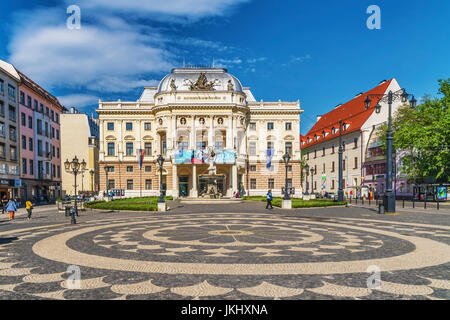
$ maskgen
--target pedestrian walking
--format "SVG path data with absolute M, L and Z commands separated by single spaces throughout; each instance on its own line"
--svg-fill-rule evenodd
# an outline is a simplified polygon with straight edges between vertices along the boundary
M 17 211 L 17 207 L 14 200 L 10 199 L 7 204 L 6 207 L 6 211 L 8 211 L 9 215 L 9 219 L 10 221 L 15 219 L 15 212 Z
M 26 203 L 26 209 L 28 214 L 28 218 L 30 221 L 32 213 L 33 205 L 31 201 L 27 200 Z
M 2 214 L 5 214 L 6 209 L 6 205 L 8 202 L 8 200 L 5 194 L 2 198 L 1 202 L 2 210 Z
M 273 199 L 271 189 L 269 189 L 266 197 L 267 201 L 266 209 L 269 209 L 269 205 L 271 210 L 272 208 L 273 210 L 272 201 Z

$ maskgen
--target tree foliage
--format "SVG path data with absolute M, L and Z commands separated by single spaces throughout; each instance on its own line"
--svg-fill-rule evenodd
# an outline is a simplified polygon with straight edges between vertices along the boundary
M 446 182 L 450 181 L 450 78 L 446 80 L 439 80 L 440 87 L 438 92 L 440 97 L 432 98 L 428 96 L 424 97 L 423 103 L 417 106 L 414 110 L 405 105 L 399 108 L 393 117 L 392 128 L 394 135 L 394 140 L 393 145 L 394 149 L 402 153 L 402 172 L 406 174 L 408 178 L 417 183 L 426 182 Z M 386 141 L 387 131 L 387 123 L 378 128 L 378 133 L 381 141 Z

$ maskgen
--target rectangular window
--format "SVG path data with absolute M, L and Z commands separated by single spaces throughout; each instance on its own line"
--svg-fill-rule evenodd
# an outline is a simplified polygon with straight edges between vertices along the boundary
M 6 115 L 5 114 L 4 102 L 2 101 L 0 101 L 0 115 L 2 116 Z
M 32 106 L 32 98 L 29 96 L 27 96 L 27 107 L 31 108 Z
M 145 172 L 151 172 L 152 170 L 152 166 L 145 166 Z
M 133 127 L 133 123 L 131 122 L 127 122 L 126 125 L 126 129 L 127 131 L 131 131 Z
M 49 109 L 50 108 L 46 107 L 46 115 L 49 116 Z
M 61 174 L 60 170 L 60 166 L 58 164 L 57 169 L 57 177 L 60 178 Z
M 29 151 L 33 151 L 33 138 L 30 137 L 28 143 L 29 141 Z
M 162 144 L 162 152 L 165 156 L 167 149 L 167 145 L 166 141 L 163 141 Z
M 317 156 L 317 150 L 314 150 L 314 158 L 318 157 Z
M 326 173 L 326 166 L 324 162 L 323 164 L 323 168 L 322 172 L 325 173 Z
M 314 189 L 317 190 L 317 183 L 318 182 L 314 181 Z
M 14 101 L 15 103 L 16 99 L 16 88 L 10 85 L 8 85 L 8 93 L 10 100 Z
M 110 156 L 114 156 L 115 154 L 115 143 L 113 142 L 109 142 L 107 146 L 108 146 L 107 151 L 107 155 Z
M 287 167 L 287 171 L 290 172 L 292 172 L 292 165 L 288 165 Z
M 249 155 L 251 156 L 255 156 L 256 154 L 256 142 L 254 141 L 250 141 L 249 144 Z
M 127 166 L 126 171 L 129 172 L 133 172 L 133 166 Z
M 254 179 L 250 179 L 250 189 L 256 189 L 256 179 L 252 178 Z
M 112 122 L 108 122 L 107 125 L 107 130 L 112 131 L 110 130 L 114 130 L 114 123 Z
M 17 151 L 16 147 L 12 146 L 10 146 L 10 159 L 13 160 L 17 160 Z
M 330 148 L 332 149 L 331 154 L 334 154 L 335 152 L 335 146 L 334 145 Z
M 5 137 L 6 131 L 6 127 L 4 123 L 2 122 L 0 122 L 0 136 Z
M 335 189 L 335 180 L 331 180 L 331 189 Z
M 55 113 L 55 122 L 59 124 L 59 114 L 57 113 Z
M 268 181 L 268 189 L 274 189 L 274 180 L 273 178 L 269 178 Z
M 317 172 L 317 165 L 314 165 L 314 173 L 316 176 Z
M 56 139 L 59 140 L 60 134 L 59 136 L 59 131 L 57 128 L 56 133 Z
M 38 102 L 35 98 L 34 103 L 34 110 L 36 110 L 37 112 L 38 108 Z
M 23 158 L 22 161 L 22 172 L 23 174 L 27 174 L 27 159 Z
M 250 130 L 252 131 L 256 131 L 256 123 L 254 122 L 250 122 L 249 127 Z
M 286 122 L 285 125 L 285 130 L 288 131 L 292 130 L 292 123 L 290 122 Z
M 32 116 L 28 116 L 28 128 L 32 129 L 33 127 L 33 120 Z
M 342 160 L 343 165 L 341 166 L 343 166 L 343 170 L 345 170 L 345 159 Z
M 26 146 L 27 141 L 26 140 L 26 136 L 22 135 L 22 149 L 26 150 L 27 144 Z
M 114 189 L 115 187 L 115 181 L 114 179 L 110 179 L 109 178 L 108 183 L 107 189 Z
M 37 133 L 41 135 L 42 135 L 42 121 L 41 119 L 37 119 Z
M 332 165 L 331 172 L 335 172 L 335 163 L 336 162 L 332 161 Z
M 249 167 L 249 171 L 254 172 L 256 172 L 257 168 L 257 166 L 255 165 L 250 165 Z
M 29 171 L 30 175 L 33 175 L 34 173 L 34 164 L 33 160 L 29 160 Z
M 9 129 L 10 140 L 15 141 L 16 141 L 17 138 L 16 133 L 16 128 L 12 126 L 10 126 Z
M 133 190 L 134 185 L 133 184 L 133 179 L 128 179 L 127 182 L 127 190 Z
M 267 130 L 270 131 L 274 129 L 274 123 L 272 122 L 268 122 L 267 125 Z
M 287 154 L 292 155 L 292 142 L 285 142 L 285 153 L 289 153 Z
M 273 150 L 273 142 L 269 141 L 267 143 L 267 150 Z
M 309 159 L 309 153 L 308 151 L 306 156 L 308 157 L 306 157 L 308 161 Z
M 127 142 L 126 145 L 126 155 L 128 156 L 132 156 L 133 154 L 133 143 L 131 142 Z
M 325 147 L 323 147 L 322 153 L 322 157 L 326 156 L 325 155 Z
M 16 109 L 15 107 L 10 105 L 9 108 L 9 118 L 10 120 L 15 122 L 16 120 Z
M 26 117 L 25 113 L 22 112 L 21 115 L 21 124 L 22 126 L 26 126 Z
M 51 110 L 51 120 L 54 121 L 54 112 L 55 111 Z
M 4 95 L 4 81 L 0 79 L 0 95 Z
M 345 150 L 345 142 L 342 142 L 342 146 L 344 152 Z
M 287 180 L 287 184 L 288 188 L 292 188 L 293 184 L 292 186 L 292 178 L 288 178 Z
M 25 105 L 25 96 L 24 92 L 20 91 L 20 104 Z
M 151 190 L 152 188 L 152 179 L 146 179 L 145 182 L 145 189 L 147 190 Z
M 354 169 L 357 169 L 358 167 L 358 159 L 356 156 L 354 159 Z
M 39 112 L 43 114 L 44 112 L 44 107 L 42 103 L 40 103 L 40 107 Z
M 57 158 L 60 158 L 60 150 L 58 146 L 57 151 Z
M 48 137 L 49 135 L 49 129 L 48 124 L 49 123 L 45 122 L 45 136 Z
M 354 149 L 358 148 L 357 147 L 358 138 L 356 138 L 358 137 L 354 138 Z
M 5 158 L 6 156 L 6 148 L 4 143 L 0 143 L 0 156 L 1 158 Z
M 144 130 L 149 131 L 151 130 L 151 122 L 145 122 L 144 125 Z

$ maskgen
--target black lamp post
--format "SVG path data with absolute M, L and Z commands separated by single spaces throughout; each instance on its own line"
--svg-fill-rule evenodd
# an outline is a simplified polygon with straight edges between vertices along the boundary
M 407 93 L 405 89 L 401 89 L 393 93 L 391 90 L 388 94 L 372 94 L 368 95 L 365 101 L 365 106 L 367 110 L 370 106 L 371 100 L 369 96 L 374 98 L 379 99 L 375 107 L 377 114 L 381 108 L 380 101 L 388 104 L 389 107 L 388 112 L 388 120 L 387 143 L 387 161 L 386 188 L 386 192 L 384 196 L 384 202 L 385 211 L 390 212 L 395 212 L 396 201 L 395 196 L 392 189 L 393 148 L 392 116 L 392 106 L 393 102 L 399 100 L 404 103 L 408 102 L 408 97 L 411 96 L 410 105 L 411 108 L 415 108 L 417 101 L 414 96 Z
M 110 172 L 111 168 L 112 167 L 107 165 L 105 166 L 104 167 L 106 179 L 106 196 L 109 197 L 109 192 L 108 194 L 109 189 L 109 185 L 108 174 Z
M 308 183 L 307 179 L 308 181 L 309 170 L 309 166 L 307 163 L 305 166 L 305 188 L 306 190 L 304 194 L 307 195 L 309 195 L 308 190 Z
M 159 178 L 160 186 L 160 196 L 158 200 L 158 203 L 163 203 L 165 202 L 163 194 L 162 176 L 162 169 L 164 162 L 164 157 L 160 154 L 157 159 L 158 164 L 160 168 L 160 180 Z
M 288 164 L 290 160 L 290 156 L 288 152 L 286 152 L 282 157 L 285 164 L 285 194 L 283 200 L 290 200 L 289 192 L 288 187 Z
M 342 202 L 344 201 L 343 180 L 343 156 L 342 135 L 342 120 L 339 120 L 339 140 L 338 161 L 338 202 Z
M 78 212 L 77 207 L 77 183 L 76 179 L 78 173 L 83 171 L 86 170 L 86 163 L 84 160 L 80 163 L 76 155 L 70 163 L 68 159 L 64 162 L 65 170 L 66 172 L 71 173 L 74 175 L 74 183 L 75 197 L 75 201 L 74 210 L 71 210 L 71 214 L 72 218 L 71 220 L 71 224 L 76 224 L 75 214 L 79 213 Z
M 311 167 L 310 171 L 311 175 L 311 196 L 314 192 L 313 179 L 314 172 L 314 168 Z
M 89 172 L 91 177 L 91 191 L 93 195 L 94 192 L 94 179 L 93 181 L 94 175 L 94 171 L 92 168 Z

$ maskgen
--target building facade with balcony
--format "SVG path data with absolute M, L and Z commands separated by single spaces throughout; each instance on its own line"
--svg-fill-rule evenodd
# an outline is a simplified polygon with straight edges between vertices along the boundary
M 385 176 L 386 172 L 386 158 L 380 147 L 386 142 L 380 142 L 376 134 L 376 129 L 388 120 L 388 104 L 373 98 L 370 107 L 366 108 L 364 101 L 369 94 L 386 94 L 390 91 L 395 92 L 401 89 L 395 78 L 388 81 L 384 80 L 376 87 L 364 93 L 360 93 L 356 97 L 344 104 L 339 105 L 325 115 L 319 116 L 317 122 L 306 135 L 301 137 L 301 145 L 302 153 L 310 169 L 305 180 L 305 185 L 311 193 L 311 168 L 313 169 L 312 186 L 315 193 L 337 193 L 339 187 L 338 182 L 338 176 L 339 164 L 338 160 L 339 144 L 339 120 L 342 120 L 343 162 L 343 188 L 346 196 L 359 194 L 368 196 L 369 191 L 380 194 L 384 193 Z M 396 111 L 403 103 L 398 101 L 392 104 L 392 116 Z M 378 112 L 375 107 L 379 101 L 382 108 Z
M 214 179 L 220 194 L 225 197 L 230 197 L 237 191 L 245 190 L 246 195 L 265 195 L 268 189 L 272 189 L 275 196 L 281 195 L 281 189 L 285 184 L 285 167 L 282 157 L 285 152 L 290 153 L 291 159 L 288 168 L 288 184 L 296 189 L 295 196 L 301 196 L 299 138 L 301 109 L 299 102 L 272 102 L 256 101 L 248 87 L 243 87 L 239 80 L 221 68 L 193 68 L 177 68 L 161 80 L 157 87 L 145 87 L 141 97 L 136 101 L 125 102 L 120 100 L 111 102 L 100 101 L 98 107 L 100 134 L 100 191 L 113 190 L 125 196 L 159 195 L 159 167 L 156 161 L 158 155 L 163 155 L 164 161 L 161 185 L 167 194 L 176 197 L 201 197 L 207 194 L 207 180 L 211 178 L 211 162 L 215 169 Z M 105 166 L 110 168 L 108 172 L 104 171 Z
M 80 113 L 74 107 L 70 107 L 68 112 L 61 114 L 61 142 L 62 146 L 61 155 L 63 162 L 67 160 L 71 161 L 76 156 L 80 161 L 85 160 L 86 164 L 86 170 L 77 175 L 77 193 L 95 192 L 99 192 L 99 163 L 98 159 L 99 153 L 99 131 L 98 120 L 84 113 Z M 68 195 L 75 195 L 74 181 L 74 177 L 72 173 L 68 173 L 62 169 L 62 186 L 63 194 Z
M 60 114 L 65 108 L 59 103 L 58 99 L 49 93 L 36 83 L 21 72 L 17 71 L 20 77 L 19 92 L 19 114 L 20 136 L 18 140 L 21 152 L 20 160 L 21 166 L 21 179 L 22 185 L 20 199 L 26 200 L 30 199 L 38 203 L 52 201 L 61 196 L 61 150 L 60 127 Z
M 21 184 L 20 175 L 18 134 L 19 130 L 18 113 L 19 108 L 18 99 L 18 91 L 20 79 L 19 75 L 14 66 L 4 61 L 0 60 L 0 197 L 6 196 L 7 198 L 11 198 L 19 196 Z

